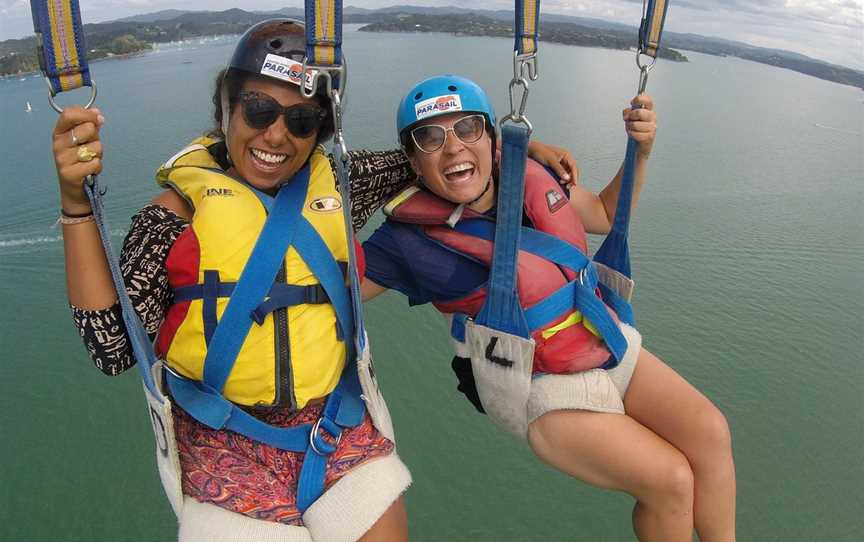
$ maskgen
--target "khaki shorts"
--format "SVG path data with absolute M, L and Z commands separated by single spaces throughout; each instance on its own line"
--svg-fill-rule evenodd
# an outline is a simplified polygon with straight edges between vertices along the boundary
M 548 412 L 558 410 L 584 410 L 609 413 L 624 413 L 623 399 L 635 368 L 638 355 L 641 349 L 641 336 L 635 328 L 622 323 L 621 330 L 628 343 L 624 358 L 619 365 L 610 370 L 594 369 L 571 374 L 544 374 L 533 379 L 528 404 L 528 424 Z
M 354 542 L 362 536 L 404 492 L 411 483 L 410 472 L 395 452 L 388 456 L 367 462 L 353 469 L 334 484 L 303 514 L 303 526 L 289 525 L 268 521 L 259 520 L 207 503 L 202 503 L 188 496 L 184 496 L 178 536 L 180 542 Z

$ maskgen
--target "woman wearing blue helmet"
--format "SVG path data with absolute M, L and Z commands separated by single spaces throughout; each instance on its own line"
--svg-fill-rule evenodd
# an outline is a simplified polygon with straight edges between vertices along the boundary
M 484 241 L 455 226 L 474 218 L 494 220 L 497 176 L 495 114 L 482 88 L 462 77 L 447 75 L 427 79 L 412 87 L 400 104 L 397 115 L 398 138 L 420 182 L 397 195 L 385 208 L 388 219 L 364 245 L 367 261 L 364 298 L 371 298 L 389 288 L 406 294 L 411 305 L 429 302 L 456 323 L 452 325 L 456 355 L 452 365 L 460 380 L 459 389 L 481 410 L 497 420 L 501 412 L 521 411 L 525 423 L 505 427 L 528 441 L 538 458 L 572 476 L 596 486 L 627 492 L 637 500 L 633 514 L 634 529 L 640 540 L 690 541 L 694 527 L 702 540 L 734 540 L 735 482 L 730 433 L 724 416 L 709 400 L 654 355 L 641 347 L 641 336 L 606 306 L 614 328 L 626 338 L 626 352 L 615 360 L 603 334 L 576 309 L 532 332 L 535 347 L 528 360 L 534 376 L 527 376 L 525 398 L 501 371 L 491 375 L 469 360 L 472 346 L 465 343 L 459 316 L 475 317 L 484 303 L 493 241 Z M 530 160 L 526 164 L 523 225 L 565 240 L 586 254 L 586 233 L 608 233 L 614 218 L 622 171 L 598 195 L 573 182 L 566 193 L 542 167 Z M 548 298 L 557 289 L 582 275 L 526 252 L 519 252 L 517 282 L 520 303 L 526 308 Z M 656 119 L 651 98 L 640 94 L 623 113 L 627 134 L 639 143 L 633 200 L 636 205 L 656 133 Z

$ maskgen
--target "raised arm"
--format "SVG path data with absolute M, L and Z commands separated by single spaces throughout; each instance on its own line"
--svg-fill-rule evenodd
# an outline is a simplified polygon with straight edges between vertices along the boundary
M 631 102 L 634 108 L 624 109 L 622 114 L 627 135 L 635 140 L 639 145 L 635 164 L 633 193 L 631 211 L 635 210 L 646 175 L 648 161 L 656 136 L 656 115 L 653 101 L 650 96 L 643 94 L 634 98 Z M 623 163 L 614 178 L 599 194 L 595 194 L 580 184 L 574 183 L 569 184 L 571 203 L 577 210 L 588 233 L 607 234 L 614 220 L 623 171 Z
M 61 220 L 64 244 L 67 289 L 70 303 L 83 309 L 104 309 L 114 305 L 116 298 L 107 262 L 95 223 L 91 218 L 92 210 L 83 189 L 84 177 L 101 173 L 103 148 L 99 136 L 99 130 L 105 120 L 98 109 L 86 109 L 79 107 L 67 107 L 57 120 L 53 135 L 53 151 L 60 187 L 60 208 L 64 216 Z

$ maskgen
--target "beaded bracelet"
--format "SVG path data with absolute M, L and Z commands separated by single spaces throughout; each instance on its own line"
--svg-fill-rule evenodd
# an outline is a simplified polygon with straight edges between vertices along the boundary
M 95 220 L 92 210 L 86 213 L 78 214 L 71 214 L 67 213 L 61 208 L 59 217 L 56 222 L 57 224 L 68 225 L 73 225 L 93 221 Z

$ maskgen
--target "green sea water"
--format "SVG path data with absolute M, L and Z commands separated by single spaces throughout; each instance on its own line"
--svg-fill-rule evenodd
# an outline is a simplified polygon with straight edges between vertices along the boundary
M 688 53 L 690 63 L 659 62 L 647 85 L 657 104 L 660 128 L 646 187 L 632 227 L 632 252 L 637 288 L 635 310 L 646 345 L 710 397 L 726 413 L 732 430 L 738 477 L 739 540 L 746 541 L 849 541 L 861 539 L 864 504 L 864 223 L 864 92 L 744 60 Z M 110 380 L 88 362 L 66 307 L 60 231 L 51 227 L 59 209 L 49 136 L 56 116 L 46 103 L 43 80 L 29 76 L 0 81 L 0 301 L 0 541 L 170 541 L 176 525 L 155 473 L 152 439 L 136 370 Z M 398 295 L 388 295 L 367 305 L 368 324 L 380 380 L 395 420 L 400 454 L 413 471 L 414 485 L 406 495 L 413 541 L 631 541 L 630 497 L 588 487 L 539 463 L 525 445 L 500 433 L 456 393 L 444 321 L 429 308 L 410 309 Z M 210 82 L 231 51 L 235 38 L 170 46 L 137 58 L 95 63 L 92 68 L 100 90 L 98 103 L 108 119 L 104 131 L 108 212 L 118 245 L 131 215 L 158 191 L 151 177 L 157 165 L 210 125 Z M 506 87 L 511 71 L 511 40 L 437 35 L 369 34 L 346 30 L 345 38 L 350 67 L 347 137 L 351 147 L 381 149 L 394 147 L 395 104 L 413 82 L 432 73 L 455 72 L 474 78 L 490 92 L 500 113 L 507 107 Z M 618 168 L 626 144 L 619 113 L 635 91 L 637 76 L 632 53 L 542 44 L 539 81 L 531 87 L 528 112 L 539 139 L 567 146 L 579 160 L 585 184 L 599 191 Z

